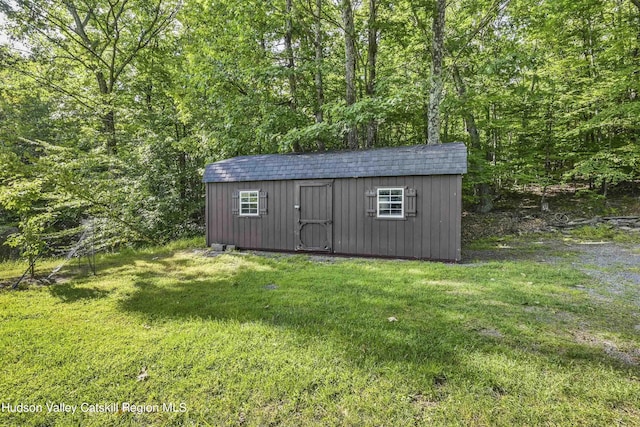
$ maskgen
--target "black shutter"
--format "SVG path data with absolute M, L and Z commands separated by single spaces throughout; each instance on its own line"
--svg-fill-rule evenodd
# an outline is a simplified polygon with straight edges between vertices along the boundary
M 267 213 L 267 192 L 263 191 L 259 191 L 259 214 L 262 215 L 266 215 Z
M 239 215 L 239 191 L 235 190 L 232 195 L 232 215 Z
M 406 201 L 405 214 L 407 216 L 416 216 L 416 205 L 417 193 L 415 188 L 407 188 L 405 191 L 405 203 Z
M 370 189 L 365 191 L 365 199 L 366 215 L 371 217 L 375 217 L 377 212 L 376 202 L 377 198 L 377 191 L 374 189 Z

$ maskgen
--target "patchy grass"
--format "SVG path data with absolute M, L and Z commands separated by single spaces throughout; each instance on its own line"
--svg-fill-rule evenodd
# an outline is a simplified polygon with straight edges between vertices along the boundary
M 0 284 L 11 285 L 16 282 L 18 278 L 24 274 L 28 267 L 28 263 L 23 260 L 13 260 L 9 261 L 0 262 Z M 61 260 L 55 259 L 48 259 L 43 261 L 38 261 L 36 264 L 37 270 L 37 276 L 44 277 L 50 273 Z
M 569 230 L 570 236 L 581 241 L 608 241 L 620 243 L 640 243 L 640 232 L 626 232 L 605 224 L 600 224 L 593 226 L 585 226 Z
M 78 276 L 57 285 L 0 292 L 0 325 L 1 403 L 42 405 L 44 411 L 27 414 L 0 412 L 0 425 L 291 425 L 640 425 L 639 318 L 636 308 L 591 299 L 586 289 L 591 285 L 588 278 L 572 269 L 528 261 L 456 265 L 423 262 L 337 259 L 321 263 L 304 256 L 260 256 L 236 254 L 207 258 L 198 251 L 182 249 L 193 242 L 99 258 L 99 276 Z M 157 405 L 157 412 L 82 413 L 79 405 L 86 404 L 133 403 L 137 405 Z M 78 405 L 76 414 L 48 413 L 47 401 Z M 162 403 L 185 404 L 186 412 L 163 411 Z M 9 278 L 17 268 L 0 266 L 0 280 Z M 138 381 L 144 367 L 148 377 Z
M 562 260 L 567 261 L 575 258 L 576 253 L 570 249 L 576 243 L 575 239 L 568 238 L 557 233 L 538 233 L 519 236 L 514 235 L 499 237 L 494 237 L 478 239 L 463 246 L 463 262 L 476 262 L 481 261 L 490 262 L 505 261 L 512 262 L 518 260 L 525 263 L 548 262 L 552 261 L 556 263 Z

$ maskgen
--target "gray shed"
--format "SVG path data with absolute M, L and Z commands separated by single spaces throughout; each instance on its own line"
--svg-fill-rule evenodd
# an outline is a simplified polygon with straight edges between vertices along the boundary
M 245 249 L 322 252 L 340 254 L 446 260 L 461 260 L 461 179 L 467 168 L 467 151 L 463 143 L 449 143 L 430 146 L 422 145 L 355 151 L 300 154 L 240 156 L 206 165 L 203 181 L 206 185 L 206 240 L 208 246 L 214 243 L 228 244 Z

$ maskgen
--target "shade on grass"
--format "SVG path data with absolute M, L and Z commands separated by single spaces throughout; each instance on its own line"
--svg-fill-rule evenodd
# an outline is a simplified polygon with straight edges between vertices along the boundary
M 585 289 L 589 279 L 567 268 L 529 262 L 452 265 L 421 262 L 337 259 L 333 262 L 317 262 L 303 256 L 264 257 L 238 254 L 207 258 L 196 252 L 159 249 L 102 258 L 98 277 L 80 276 L 53 286 L 0 292 L 0 360 L 5 374 L 0 377 L 3 402 L 43 405 L 43 411 L 36 414 L 0 413 L 0 425 L 389 425 L 499 425 L 538 424 L 596 425 L 640 423 L 640 383 L 635 352 L 638 348 L 637 316 L 632 307 L 615 301 L 592 301 Z M 157 405 L 157 412 L 141 413 L 47 413 L 46 402 L 122 404 Z M 162 403 L 185 404 L 186 412 L 163 412 Z M 149 376 L 140 382 L 137 378 L 144 366 Z

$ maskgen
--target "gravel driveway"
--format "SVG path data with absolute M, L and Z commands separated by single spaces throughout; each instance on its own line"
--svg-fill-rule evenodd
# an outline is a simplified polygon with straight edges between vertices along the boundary
M 495 248 L 476 250 L 463 250 L 463 262 L 472 265 L 479 262 L 532 260 L 532 261 L 556 264 L 563 264 L 568 262 L 577 269 L 594 278 L 601 286 L 588 290 L 591 295 L 597 298 L 607 298 L 617 297 L 624 298 L 629 302 L 640 307 L 640 244 L 603 242 L 569 243 L 559 240 L 547 240 L 496 244 Z
M 576 267 L 601 280 L 612 283 L 626 283 L 640 285 L 640 245 L 605 243 L 603 244 L 581 244 L 572 246 L 573 250 L 579 253 L 579 261 L 571 263 Z
M 626 244 L 607 243 L 603 244 L 578 244 L 570 248 L 578 254 L 578 260 L 571 262 L 576 268 L 597 280 L 604 287 L 600 289 L 594 289 L 590 292 L 592 296 L 605 298 L 616 297 L 625 298 L 628 302 L 640 307 L 640 245 Z
M 597 307 L 603 308 L 598 313 L 614 311 L 618 313 L 624 313 L 624 321 L 617 320 L 603 323 L 595 311 L 593 315 L 583 314 L 579 316 L 562 312 L 549 312 L 549 316 L 555 315 L 558 321 L 564 325 L 558 330 L 567 334 L 567 338 L 581 345 L 597 348 L 609 357 L 618 361 L 626 366 L 635 367 L 640 366 L 640 347 L 637 340 L 630 339 L 628 329 L 625 336 L 625 323 L 632 325 L 633 335 L 640 333 L 640 244 L 601 242 L 570 243 L 559 238 L 536 241 L 521 241 L 498 244 L 490 248 L 479 250 L 463 250 L 463 265 L 471 266 L 490 261 L 532 261 L 561 266 L 570 266 L 592 277 L 594 281 L 574 286 L 588 294 Z

